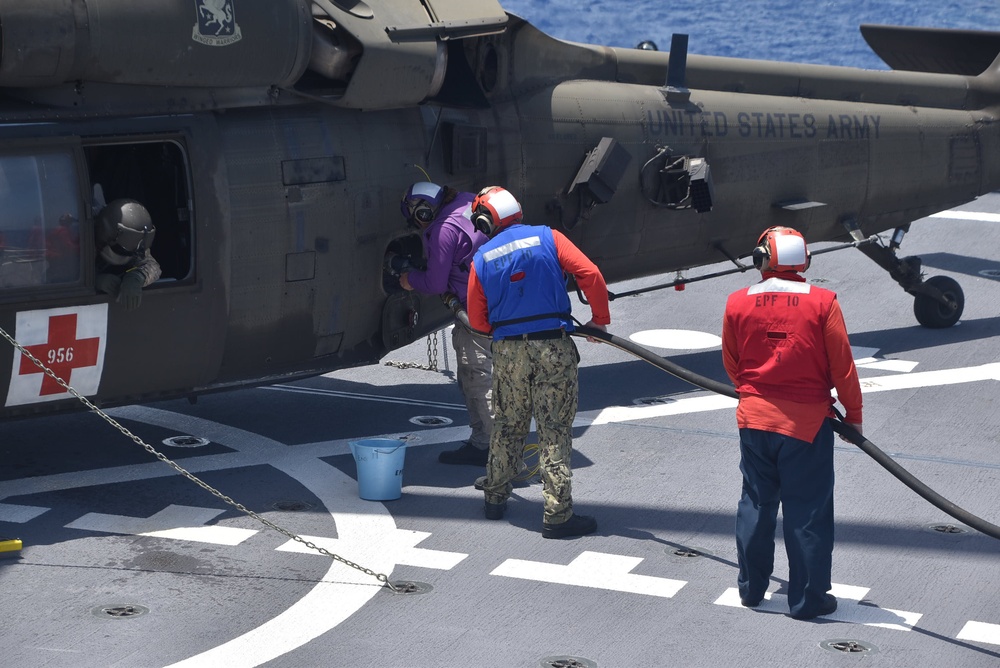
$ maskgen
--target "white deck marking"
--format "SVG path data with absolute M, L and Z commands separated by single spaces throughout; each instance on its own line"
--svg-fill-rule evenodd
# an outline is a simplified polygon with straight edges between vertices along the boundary
M 446 410 L 466 411 L 467 407 L 463 404 L 436 402 L 416 399 L 388 397 L 380 395 L 374 395 L 359 393 L 351 393 L 321 388 L 312 388 L 284 385 L 274 385 L 272 386 L 263 386 L 257 389 L 272 391 L 277 391 L 328 396 L 342 398 L 348 398 L 358 400 L 374 401 L 384 403 L 395 403 L 410 406 L 420 406 L 436 408 Z
M 221 545 L 234 546 L 238 545 L 259 531 L 214 525 L 212 526 L 204 526 L 180 527 L 158 531 L 144 532 L 139 535 Z
M 51 509 L 44 507 L 29 506 L 14 504 L 0 503 L 0 521 L 14 523 L 25 523 L 46 512 Z
M 642 331 L 631 334 L 628 338 L 632 341 L 642 346 L 678 350 L 698 350 L 714 348 L 721 346 L 722 340 L 718 335 L 700 331 L 673 329 L 656 329 Z
M 1000 363 L 991 363 L 978 366 L 913 373 L 905 375 L 881 376 L 861 379 L 862 393 L 928 387 L 936 387 L 955 384 L 988 380 L 1000 380 Z
M 686 581 L 640 575 L 629 573 L 644 559 L 595 552 L 585 551 L 567 565 L 512 559 L 505 561 L 490 574 L 501 576 L 543 582 L 578 586 L 671 598 L 685 585 Z
M 224 514 L 224 510 L 178 505 L 171 505 L 146 519 L 127 516 L 96 513 L 89 513 L 66 525 L 66 528 L 116 534 L 151 536 L 233 546 L 237 545 L 258 532 L 253 530 L 214 525 L 204 526 L 219 515 Z
M 943 218 L 957 220 L 967 220 L 985 222 L 1000 222 L 1000 214 L 992 213 L 950 210 L 931 214 L 930 218 Z
M 722 409 L 735 408 L 737 400 L 720 395 L 708 394 L 703 396 L 682 398 L 668 404 L 656 405 L 610 407 L 597 412 L 579 413 L 574 423 L 576 427 L 650 419 L 675 415 Z M 861 379 L 862 393 L 940 386 L 988 380 L 1000 380 L 1000 363 L 992 363 L 978 366 L 913 373 L 906 375 L 881 376 Z
M 348 541 L 323 537 L 301 536 L 320 547 L 360 564 L 364 564 L 379 555 L 390 555 L 395 564 L 445 570 L 449 570 L 468 556 L 467 554 L 419 548 L 415 546 L 432 534 L 426 532 L 397 529 L 393 528 L 386 532 L 374 533 L 360 540 Z M 325 556 L 296 541 L 291 540 L 275 549 L 282 551 Z
M 998 645 L 1000 645 L 1000 624 L 995 624 L 973 621 L 968 621 L 963 627 L 955 639 Z
M 889 371 L 901 373 L 910 373 L 919 364 L 915 362 L 900 360 L 892 360 L 869 358 L 855 361 L 856 367 L 860 370 L 873 370 Z
M 574 423 L 574 427 L 607 424 L 664 417 L 668 416 L 732 408 L 736 407 L 738 403 L 736 399 L 714 394 L 709 394 L 702 396 L 682 398 L 670 403 L 664 404 L 637 406 L 620 406 L 603 409 L 597 412 L 579 413 Z M 588 419 L 587 414 L 595 416 Z
M 868 588 L 833 583 L 830 593 L 838 599 L 838 608 L 833 614 L 822 616 L 828 620 L 903 631 L 911 631 L 923 614 L 884 608 L 866 603 L 860 603 L 869 590 Z M 767 612 L 788 614 L 787 595 L 768 592 L 759 606 L 752 610 Z M 742 607 L 737 588 L 728 588 L 714 603 L 730 607 Z

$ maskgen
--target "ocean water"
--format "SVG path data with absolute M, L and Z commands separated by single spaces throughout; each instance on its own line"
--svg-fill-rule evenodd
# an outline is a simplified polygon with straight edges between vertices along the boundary
M 689 53 L 807 63 L 837 65 L 884 70 L 889 68 L 869 49 L 858 29 L 862 23 L 1000 31 L 1000 0 L 821 0 L 810 2 L 799 0 L 581 0 L 499 0 L 504 9 L 527 20 L 546 33 L 560 39 L 619 47 L 633 47 L 643 40 L 652 40 L 664 51 L 668 51 L 672 33 L 689 34 Z

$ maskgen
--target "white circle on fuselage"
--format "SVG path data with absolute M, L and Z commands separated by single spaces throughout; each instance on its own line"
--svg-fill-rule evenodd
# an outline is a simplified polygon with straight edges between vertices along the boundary
M 629 336 L 630 340 L 642 346 L 678 350 L 694 350 L 707 349 L 721 346 L 721 337 L 706 332 L 672 329 L 657 329 L 637 332 Z

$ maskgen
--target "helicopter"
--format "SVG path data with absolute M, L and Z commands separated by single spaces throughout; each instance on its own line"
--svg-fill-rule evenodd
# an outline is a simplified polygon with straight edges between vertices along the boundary
M 528 222 L 562 230 L 614 282 L 748 258 L 762 229 L 777 224 L 796 228 L 811 242 L 852 242 L 913 296 L 917 321 L 930 328 L 951 327 L 960 317 L 965 299 L 957 282 L 944 275 L 923 280 L 919 259 L 896 256 L 911 222 L 1000 188 L 1000 33 L 862 25 L 866 40 L 893 69 L 885 71 L 689 55 L 686 36 L 675 35 L 669 52 L 572 43 L 550 37 L 492 0 L 148 0 L 5 0 L 0 6 L 0 247 L 0 328 L 19 344 L 0 359 L 5 418 L 77 409 L 80 402 L 21 351 L 29 352 L 58 377 L 101 406 L 138 403 L 296 379 L 379 361 L 389 352 L 454 322 L 439 298 L 404 291 L 386 266 L 388 255 L 421 255 L 420 239 L 399 216 L 399 198 L 411 183 L 429 178 L 467 192 L 498 183 L 518 197 Z M 163 271 L 133 312 L 95 289 L 95 220 L 105 200 L 132 198 L 146 206 L 157 230 L 151 250 Z

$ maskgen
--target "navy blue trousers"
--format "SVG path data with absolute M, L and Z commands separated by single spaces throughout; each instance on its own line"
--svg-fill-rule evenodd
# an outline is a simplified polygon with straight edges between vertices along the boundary
M 788 603 L 791 615 L 810 615 L 819 610 L 831 585 L 832 552 L 834 539 L 833 506 L 834 471 L 833 464 L 833 431 L 827 419 L 812 443 L 770 432 L 751 429 L 740 429 L 743 487 L 736 518 L 736 539 L 739 565 L 738 586 L 741 599 L 755 603 L 763 598 L 773 570 L 776 526 L 779 503 L 782 510 L 784 540 L 789 564 Z

